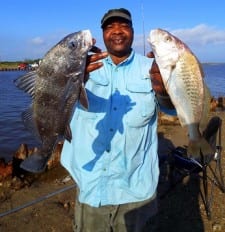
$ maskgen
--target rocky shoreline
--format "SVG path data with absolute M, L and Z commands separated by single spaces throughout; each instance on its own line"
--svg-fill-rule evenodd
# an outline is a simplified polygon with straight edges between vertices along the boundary
M 21 178 L 25 176 L 25 175 L 29 173 L 20 168 L 20 164 L 22 161 L 33 153 L 34 153 L 37 148 L 36 147 L 32 148 L 28 148 L 27 144 L 21 144 L 17 151 L 14 154 L 12 160 L 6 163 L 4 159 L 0 159 L 0 183 L 11 178 L 16 177 Z M 59 164 L 61 151 L 62 149 L 63 143 L 58 143 L 52 155 L 50 160 L 48 162 L 47 166 L 46 171 L 51 169 L 55 167 Z

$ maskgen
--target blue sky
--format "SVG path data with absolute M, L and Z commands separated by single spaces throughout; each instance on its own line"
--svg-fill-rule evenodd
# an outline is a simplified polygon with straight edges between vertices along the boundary
M 45 0 L 32 1 L 20 0 L 9 0 L 5 1 L 1 1 L 0 16 L 0 26 L 1 30 L 0 39 L 0 61 L 12 61 L 30 59 L 42 58 L 46 52 L 60 40 L 69 33 L 83 29 L 90 29 L 93 36 L 97 41 L 96 45 L 104 50 L 104 45 L 102 39 L 102 32 L 100 26 L 100 21 L 104 13 L 111 8 L 118 8 L 123 7 L 129 9 L 132 14 L 135 36 L 133 47 L 135 50 L 143 54 L 151 50 L 149 45 L 144 43 L 151 29 L 158 28 L 166 29 L 177 36 L 185 42 L 197 56 L 201 62 L 225 62 L 225 23 L 224 16 L 225 2 L 216 0 L 207 0 L 203 1 L 191 0 L 169 0 L 157 0 L 153 1 L 149 0 L 109 0 L 101 1 L 79 0 L 65 0 L 61 1 Z

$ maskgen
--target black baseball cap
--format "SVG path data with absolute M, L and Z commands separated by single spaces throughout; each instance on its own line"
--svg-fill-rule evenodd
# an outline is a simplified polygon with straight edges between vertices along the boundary
M 104 27 L 109 20 L 110 19 L 115 18 L 119 18 L 123 19 L 127 21 L 132 25 L 132 19 L 131 14 L 127 9 L 123 8 L 119 8 L 117 9 L 112 9 L 107 12 L 103 17 L 101 21 L 101 28 L 105 28 Z

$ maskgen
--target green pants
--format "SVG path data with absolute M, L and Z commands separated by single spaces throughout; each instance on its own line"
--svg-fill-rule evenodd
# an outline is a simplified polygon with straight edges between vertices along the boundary
M 74 228 L 74 232 L 133 232 L 152 231 L 150 227 L 148 230 L 145 230 L 145 226 L 149 219 L 157 213 L 157 198 L 155 194 L 152 198 L 141 202 L 132 203 L 117 205 L 112 205 L 102 206 L 98 208 L 89 206 L 89 205 L 79 203 L 77 199 L 75 205 Z

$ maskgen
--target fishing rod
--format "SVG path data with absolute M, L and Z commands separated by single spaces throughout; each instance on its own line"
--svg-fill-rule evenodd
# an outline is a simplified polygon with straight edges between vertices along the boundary
M 141 9 L 142 19 L 142 23 L 143 37 L 143 54 L 144 56 L 146 52 L 145 39 L 145 30 L 144 15 L 144 11 L 143 0 L 141 3 Z
M 43 196 L 32 201 L 26 203 L 22 205 L 7 211 L 2 213 L 0 213 L 0 218 L 8 215 L 19 211 L 23 209 L 28 207 L 45 200 L 49 198 L 54 196 L 55 195 L 69 190 L 76 187 L 76 184 L 71 184 L 73 185 L 67 186 L 65 187 L 56 191 Z

